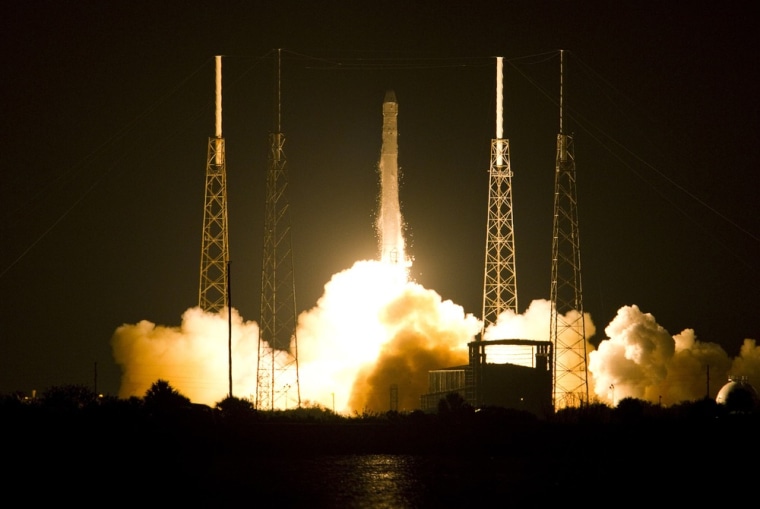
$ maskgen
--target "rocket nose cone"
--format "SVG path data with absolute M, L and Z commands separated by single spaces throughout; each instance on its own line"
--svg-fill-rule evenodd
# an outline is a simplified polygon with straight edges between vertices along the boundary
M 395 103 L 397 102 L 395 92 L 392 90 L 387 90 L 385 96 L 384 103 L 388 103 L 390 102 Z

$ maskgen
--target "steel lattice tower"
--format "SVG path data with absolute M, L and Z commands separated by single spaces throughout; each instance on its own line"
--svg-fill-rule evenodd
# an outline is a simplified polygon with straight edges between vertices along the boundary
M 276 72 L 276 91 L 275 132 L 270 134 L 270 151 L 266 185 L 264 237 L 263 248 L 261 298 L 256 397 L 256 409 L 268 410 L 288 407 L 291 400 L 300 408 L 300 385 L 299 381 L 296 328 L 297 318 L 289 209 L 287 195 L 288 179 L 284 149 L 285 137 L 281 131 L 280 96 L 281 73 L 280 66 L 280 50 L 278 50 Z
M 225 143 L 221 128 L 221 57 L 215 58 L 216 68 L 216 135 L 208 140 L 205 188 L 205 200 L 200 268 L 199 307 L 207 312 L 221 312 L 228 304 L 228 270 L 229 254 Z
M 573 138 L 563 132 L 562 114 L 563 106 L 564 65 L 563 52 L 560 51 L 561 72 L 560 77 L 560 129 L 557 137 L 552 254 L 550 339 L 554 346 L 554 382 L 553 397 L 555 411 L 567 407 L 577 407 L 588 403 L 589 399 L 586 341 L 582 294 L 580 244 L 577 202 L 576 173 Z
M 502 138 L 502 58 L 497 57 L 497 137 L 491 141 L 491 148 L 486 246 L 485 251 L 485 266 L 482 319 L 484 332 L 488 325 L 495 324 L 500 313 L 507 310 L 517 311 L 517 296 L 512 194 L 512 173 L 509 152 L 509 140 Z

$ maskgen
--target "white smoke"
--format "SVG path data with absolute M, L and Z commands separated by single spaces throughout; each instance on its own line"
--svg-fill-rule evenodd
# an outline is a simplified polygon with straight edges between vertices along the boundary
M 760 374 L 760 348 L 756 347 L 754 340 L 745 340 L 739 357 L 732 361 L 722 347 L 714 343 L 698 341 L 694 331 L 688 328 L 673 336 L 657 323 L 653 315 L 642 312 L 636 305 L 622 307 L 605 331 L 608 338 L 600 343 L 596 351 L 590 353 L 588 366 L 594 394 L 602 402 L 615 405 L 622 399 L 628 397 L 669 405 L 685 401 L 693 401 L 706 397 L 714 398 L 719 390 L 727 381 L 729 374 L 749 376 L 751 384 Z
M 397 384 L 400 388 L 400 403 L 408 409 L 416 408 L 421 394 L 427 390 L 427 371 L 453 363 L 460 364 L 467 362 L 467 343 L 473 340 L 481 326 L 479 320 L 450 301 L 444 301 L 436 292 L 407 281 L 407 268 L 399 264 L 359 260 L 353 267 L 333 276 L 316 306 L 300 314 L 297 328 L 300 390 L 304 404 L 317 404 L 346 413 L 368 410 L 388 411 L 388 384 Z M 228 395 L 228 332 L 226 315 L 206 313 L 196 307 L 185 311 L 181 327 L 163 327 L 147 321 L 119 327 L 111 340 L 115 358 L 123 373 L 119 397 L 142 396 L 158 378 L 169 381 L 172 386 L 193 401 L 213 405 Z M 255 378 L 257 362 L 258 326 L 255 322 L 244 322 L 235 311 L 233 317 L 233 395 L 252 399 L 256 389 Z
M 760 385 L 760 348 L 755 339 L 745 339 L 740 349 L 740 353 L 739 357 L 735 358 L 733 362 L 731 375 L 742 376 L 747 376 L 750 383 L 757 387 Z
M 414 283 L 407 283 L 401 292 L 380 309 L 379 319 L 387 332 L 387 340 L 383 344 L 376 361 L 360 372 L 355 380 L 349 406 L 354 409 L 389 410 L 389 390 L 392 385 L 397 387 L 398 409 L 408 411 L 419 408 L 420 396 L 428 391 L 428 372 L 445 367 L 467 365 L 469 354 L 467 344 L 473 340 L 481 327 L 480 321 L 471 314 L 465 314 L 463 308 L 450 301 L 445 301 L 435 292 Z
M 504 311 L 499 316 L 496 323 L 488 326 L 484 332 L 484 340 L 507 339 L 524 339 L 550 341 L 550 315 L 552 308 L 550 300 L 537 299 L 531 302 L 524 314 L 518 314 L 511 310 Z M 595 335 L 596 330 L 590 315 L 587 312 L 584 316 L 585 331 L 587 341 Z M 563 317 L 566 323 L 574 323 L 578 314 L 576 311 L 571 311 Z M 593 349 L 592 345 L 588 342 L 587 349 Z
M 473 340 L 482 322 L 449 300 L 443 300 L 436 292 L 407 281 L 405 267 L 373 261 L 362 261 L 331 278 L 316 306 L 300 315 L 298 326 L 300 387 L 303 401 L 349 413 L 362 410 L 387 411 L 390 384 L 399 386 L 399 408 L 415 408 L 421 394 L 426 392 L 427 371 L 467 363 L 467 343 Z M 625 306 L 605 329 L 606 337 L 594 351 L 590 344 L 588 370 L 592 400 L 614 405 L 627 396 L 667 405 L 714 396 L 731 375 L 746 376 L 753 385 L 760 381 L 760 348 L 753 339 L 745 339 L 738 357 L 732 360 L 718 344 L 698 341 L 693 330 L 687 329 L 672 337 L 650 314 L 641 312 L 637 306 Z M 193 307 L 184 313 L 180 327 L 160 326 L 145 320 L 133 325 L 124 325 L 115 330 L 112 340 L 114 359 L 123 368 L 119 397 L 143 396 L 152 383 L 162 378 L 193 401 L 213 405 L 228 395 L 229 372 L 228 321 L 227 313 L 212 314 Z M 233 395 L 253 400 L 256 390 L 258 324 L 243 320 L 234 309 L 232 315 L 232 353 Z M 550 302 L 536 299 L 524 314 L 505 312 L 487 332 L 490 338 L 547 339 Z M 587 315 L 586 329 L 590 338 L 595 328 Z
M 142 397 L 154 382 L 160 379 L 166 380 L 177 390 L 195 402 L 212 405 L 229 395 L 230 338 L 227 312 L 216 314 L 208 313 L 198 308 L 189 308 L 182 316 L 182 324 L 178 327 L 159 326 L 146 320 L 133 325 L 124 325 L 116 329 L 111 341 L 115 362 L 123 368 L 119 397 L 126 398 L 133 396 Z M 231 315 L 232 331 L 232 354 L 233 394 L 240 397 L 251 397 L 255 392 L 256 385 L 255 381 L 258 339 L 258 325 L 254 322 L 244 322 L 234 308 Z
M 300 315 L 298 330 L 300 376 L 302 392 L 307 399 L 329 407 L 334 397 L 336 409 L 345 412 L 371 410 L 388 411 L 388 392 L 390 384 L 399 384 L 401 399 L 408 398 L 416 403 L 427 388 L 427 369 L 406 369 L 403 376 L 398 372 L 394 375 L 387 372 L 388 352 L 406 351 L 407 367 L 415 364 L 413 359 L 423 350 L 431 357 L 451 358 L 450 351 L 463 353 L 466 361 L 466 344 L 473 339 L 481 323 L 450 301 L 443 301 L 437 293 L 407 281 L 407 269 L 400 264 L 361 260 L 350 269 L 334 276 L 325 287 L 325 292 L 315 307 Z M 412 337 L 416 339 L 406 342 L 400 338 Z M 423 381 L 424 390 L 420 390 L 420 377 Z
M 402 266 L 371 261 L 358 261 L 353 267 L 335 275 L 325 286 L 325 291 L 315 307 L 299 316 L 297 334 L 299 345 L 299 373 L 303 394 L 306 399 L 330 407 L 334 398 L 336 410 L 342 411 L 346 410 L 355 377 L 359 370 L 376 359 L 381 346 L 387 339 L 387 332 L 379 320 L 380 308 L 401 291 L 406 281 L 406 271 Z

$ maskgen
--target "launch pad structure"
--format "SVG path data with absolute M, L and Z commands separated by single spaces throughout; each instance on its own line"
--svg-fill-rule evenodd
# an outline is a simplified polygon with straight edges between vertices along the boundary
M 483 324 L 481 340 L 487 326 L 496 324 L 499 314 L 506 310 L 518 311 L 517 296 L 514 231 L 512 189 L 512 171 L 509 150 L 509 140 L 503 137 L 502 89 L 503 63 L 502 57 L 497 57 L 497 83 L 496 138 L 491 140 L 491 155 L 490 159 L 487 231 L 485 250 L 485 265 L 482 316 Z
M 199 297 L 198 306 L 205 311 L 215 313 L 224 310 L 228 305 L 228 271 L 229 257 L 226 167 L 225 141 L 222 135 L 221 100 L 221 56 L 215 56 L 216 82 L 216 123 L 215 136 L 208 139 L 205 185 L 205 197 L 200 269 Z
M 225 140 L 222 135 L 222 56 L 215 56 L 215 136 L 208 139 L 205 187 L 205 194 L 199 292 L 199 308 L 210 313 L 219 313 L 226 309 L 228 313 L 228 394 L 231 398 L 233 394 L 232 371 L 232 338 L 231 321 L 229 244 Z
M 476 407 L 498 406 L 526 411 L 539 415 L 546 415 L 552 409 L 552 344 L 548 341 L 524 339 L 485 339 L 488 328 L 496 325 L 500 314 L 507 311 L 518 314 L 512 188 L 512 172 L 509 150 L 509 140 L 503 137 L 502 91 L 503 59 L 498 56 L 496 79 L 496 137 L 491 140 L 488 205 L 482 316 L 483 324 L 479 339 L 469 343 L 469 364 L 429 372 L 429 392 L 421 396 L 421 408 L 426 411 L 435 411 L 439 401 L 455 391 L 469 404 Z
M 274 130 L 270 135 L 270 150 L 266 184 L 260 315 L 256 385 L 255 408 L 261 410 L 286 409 L 290 407 L 300 407 L 301 402 L 300 384 L 298 370 L 298 349 L 296 332 L 297 314 L 294 271 L 290 222 L 290 210 L 287 193 L 288 175 L 284 148 L 285 138 L 281 124 L 281 50 L 277 50 L 277 58 L 275 87 L 276 105 Z
M 550 340 L 554 346 L 554 369 L 553 398 L 555 411 L 562 408 L 582 406 L 589 403 L 589 396 L 585 322 L 583 307 L 579 227 L 577 202 L 576 173 L 573 136 L 564 133 L 563 124 L 564 90 L 564 52 L 560 50 L 560 119 L 555 169 L 553 236 L 552 251 Z
M 588 404 L 589 396 L 585 320 L 583 306 L 575 159 L 573 137 L 565 133 L 563 127 L 564 87 L 564 52 L 560 50 L 560 126 L 557 141 L 554 193 L 549 341 L 514 339 L 485 339 L 488 327 L 496 325 L 499 315 L 505 311 L 518 313 L 517 298 L 512 198 L 511 171 L 508 140 L 502 137 L 501 99 L 502 61 L 497 57 L 497 136 L 491 143 L 491 158 L 483 303 L 483 325 L 479 339 L 468 344 L 470 354 L 468 365 L 429 372 L 429 392 L 421 397 L 422 410 L 435 410 L 438 401 L 451 392 L 457 392 L 469 403 L 477 407 L 493 405 L 525 410 L 540 414 Z M 506 362 L 492 362 L 502 354 L 505 348 L 512 349 Z M 519 357 L 526 348 L 531 352 L 527 362 Z
M 226 309 L 230 318 L 231 309 L 229 279 L 229 245 L 225 140 L 222 135 L 222 56 L 215 56 L 215 136 L 208 139 L 205 187 L 205 194 L 199 292 L 199 308 L 210 313 L 219 313 Z M 233 389 L 232 383 L 231 324 L 228 319 L 228 394 L 231 398 Z

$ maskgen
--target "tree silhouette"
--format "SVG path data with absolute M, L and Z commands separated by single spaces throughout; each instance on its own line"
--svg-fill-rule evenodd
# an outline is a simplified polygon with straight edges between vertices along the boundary
M 240 398 L 232 396 L 228 396 L 217 403 L 216 408 L 220 411 L 223 418 L 233 420 L 244 419 L 255 415 L 256 411 L 253 404 L 250 400 Z
M 438 405 L 438 415 L 444 422 L 451 421 L 458 422 L 474 414 L 474 409 L 464 398 L 459 392 L 453 392 L 446 394 L 445 398 L 440 399 Z
M 41 403 L 44 408 L 57 411 L 69 411 L 82 409 L 96 402 L 98 398 L 96 393 L 86 386 L 73 384 L 75 385 L 68 385 L 54 386 L 44 391 L 41 397 Z
M 172 387 L 167 380 L 159 379 L 150 386 L 144 397 L 144 404 L 147 412 L 153 414 L 165 414 L 188 408 L 191 404 L 190 399 L 183 395 Z
M 632 423 L 639 422 L 645 419 L 650 420 L 657 418 L 659 414 L 660 407 L 648 401 L 632 397 L 626 397 L 619 401 L 616 408 L 613 411 L 614 418 L 620 422 L 627 423 Z

